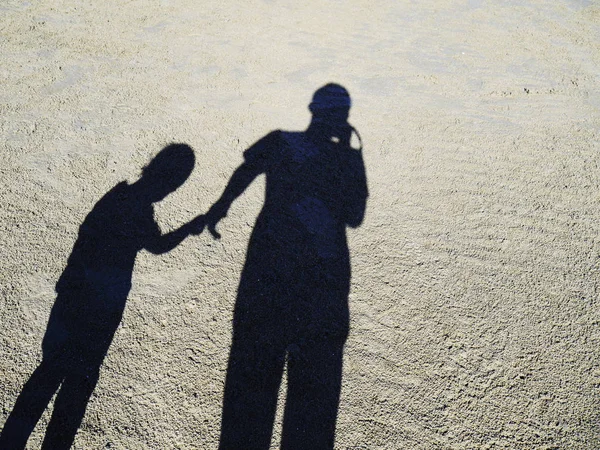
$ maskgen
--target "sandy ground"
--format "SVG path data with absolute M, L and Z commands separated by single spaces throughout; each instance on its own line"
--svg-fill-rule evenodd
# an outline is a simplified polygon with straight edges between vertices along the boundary
M 345 85 L 354 100 L 350 121 L 362 133 L 370 196 L 364 225 L 348 233 L 352 258 L 351 333 L 346 346 L 343 385 L 336 440 L 338 449 L 600 449 L 600 322 L 598 285 L 600 242 L 600 93 L 600 4 L 583 0 L 493 2 L 481 0 L 399 1 L 259 1 L 237 2 L 174 0 L 88 2 L 3 0 L 0 5 L 0 183 L 0 290 L 0 425 L 6 420 L 25 381 L 41 359 L 40 344 L 55 296 L 54 289 L 86 215 L 99 198 L 121 180 L 135 181 L 142 167 L 168 142 L 183 142 L 195 148 L 197 163 L 190 180 L 156 207 L 156 220 L 165 232 L 179 226 L 212 205 L 250 144 L 273 129 L 304 130 L 310 118 L 307 106 L 316 88 L 331 81 Z M 249 236 L 263 198 L 264 180 L 260 179 L 235 204 L 220 228 L 224 238 L 214 242 L 207 233 L 189 239 L 165 256 L 139 253 L 124 318 L 108 354 L 74 445 L 74 449 L 217 448 L 227 355 L 231 339 L 231 315 Z M 46 411 L 28 444 L 38 449 L 50 414 Z M 281 413 L 271 445 L 278 447 Z

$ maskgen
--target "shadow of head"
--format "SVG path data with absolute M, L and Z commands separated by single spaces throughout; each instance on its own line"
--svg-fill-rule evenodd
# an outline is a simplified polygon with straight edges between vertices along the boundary
M 181 186 L 187 179 L 193 170 L 195 163 L 195 158 L 194 153 L 191 147 L 185 144 L 173 143 L 162 149 L 142 171 L 142 176 L 139 181 L 152 202 L 156 202 L 161 200 Z
M 309 109 L 313 116 L 313 122 L 321 123 L 334 127 L 338 127 L 346 124 L 348 119 L 351 102 L 350 96 L 348 92 L 343 86 L 334 83 L 330 83 L 316 90 L 309 106 Z

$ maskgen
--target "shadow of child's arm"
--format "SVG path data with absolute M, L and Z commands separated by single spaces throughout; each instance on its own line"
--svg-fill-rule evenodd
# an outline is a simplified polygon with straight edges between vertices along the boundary
M 190 230 L 190 234 L 197 235 L 201 234 L 203 231 L 206 225 L 206 219 L 204 215 L 199 215 L 187 224 Z
M 163 235 L 154 235 L 147 243 L 145 247 L 148 251 L 154 254 L 161 254 L 169 252 L 179 245 L 182 241 L 190 235 L 197 235 L 201 234 L 205 226 L 205 219 L 204 215 L 200 215 L 178 229 Z

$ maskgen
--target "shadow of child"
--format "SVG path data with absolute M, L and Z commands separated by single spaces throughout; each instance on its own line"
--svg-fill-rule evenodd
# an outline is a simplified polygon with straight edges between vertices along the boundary
M 204 218 L 200 216 L 176 230 L 163 235 L 154 219 L 153 204 L 160 201 L 181 186 L 192 172 L 195 161 L 193 150 L 185 144 L 171 144 L 163 149 L 143 170 L 141 178 L 132 184 L 123 181 L 115 186 L 97 202 L 80 227 L 78 237 L 65 269 L 56 285 L 57 297 L 52 309 L 42 345 L 43 359 L 24 386 L 0 436 L 0 449 L 22 449 L 54 393 L 58 392 L 42 449 L 70 449 L 85 412 L 86 406 L 98 380 L 100 367 L 113 339 L 116 330 L 121 320 L 130 288 L 136 255 L 143 248 L 156 255 L 169 252 L 191 234 L 200 234 L 204 227 Z

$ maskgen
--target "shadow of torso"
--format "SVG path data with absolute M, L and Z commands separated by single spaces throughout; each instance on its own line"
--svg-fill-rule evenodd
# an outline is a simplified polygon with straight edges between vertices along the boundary
M 347 164 L 334 143 L 315 145 L 304 133 L 274 132 L 267 136 L 262 145 L 255 145 L 245 153 L 246 164 L 261 165 L 266 176 L 266 192 L 264 206 L 258 217 L 249 243 L 246 261 L 239 288 L 234 320 L 236 328 L 246 323 L 260 324 L 271 339 L 291 343 L 307 336 L 333 332 L 346 335 L 348 327 L 348 292 L 350 280 L 349 254 L 346 238 L 346 204 Z
M 56 286 L 57 297 L 52 310 L 42 345 L 44 358 L 63 358 L 62 364 L 88 364 L 92 366 L 99 366 L 109 347 L 121 319 L 131 285 L 132 273 L 137 253 L 155 236 L 160 235 L 160 231 L 154 221 L 152 203 L 142 202 L 131 193 L 130 186 L 123 181 L 109 191 L 94 207 L 80 227 L 78 237 L 65 269 Z

